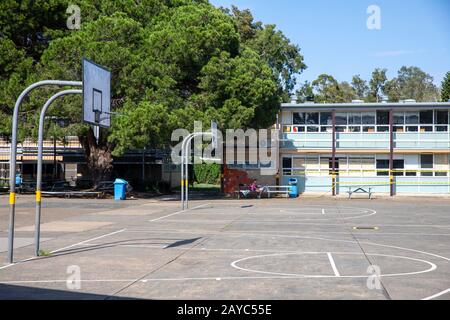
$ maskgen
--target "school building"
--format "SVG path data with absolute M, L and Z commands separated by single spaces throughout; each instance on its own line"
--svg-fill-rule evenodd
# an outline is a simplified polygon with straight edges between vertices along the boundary
M 296 101 L 282 105 L 279 124 L 281 130 L 280 149 L 280 184 L 285 186 L 291 177 L 298 178 L 300 192 L 347 192 L 349 188 L 361 187 L 372 188 L 375 193 L 390 193 L 394 194 L 411 193 L 450 194 L 450 134 L 449 119 L 450 103 L 417 103 L 413 100 L 406 100 L 399 103 L 364 103 L 358 100 L 352 103 L 332 104 L 297 103 Z

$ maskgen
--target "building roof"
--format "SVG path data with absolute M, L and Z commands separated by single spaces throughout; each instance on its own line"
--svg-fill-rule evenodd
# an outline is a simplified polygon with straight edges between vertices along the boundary
M 281 105 L 281 109 L 321 109 L 325 110 L 342 109 L 378 109 L 376 110 L 385 109 L 428 109 L 450 109 L 450 102 L 399 102 L 395 103 L 389 102 L 384 103 L 318 103 L 285 103 Z

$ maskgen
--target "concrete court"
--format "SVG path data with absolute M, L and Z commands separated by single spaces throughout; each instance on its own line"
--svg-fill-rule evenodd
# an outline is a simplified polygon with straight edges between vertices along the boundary
M 191 202 L 192 211 L 179 212 L 179 202 L 174 199 L 134 200 L 117 203 L 111 200 L 44 199 L 42 234 L 42 249 L 51 254 L 47 257 L 29 260 L 33 255 L 34 202 L 31 196 L 18 196 L 15 264 L 9 265 L 6 260 L 6 244 L 8 217 L 7 197 L 0 197 L 0 263 L 0 299 L 266 299 L 437 299 L 450 299 L 450 199 L 409 197 L 349 200 L 343 199 L 304 197 L 296 200 L 282 199 L 246 200 L 207 200 Z M 72 282 L 74 270 L 79 270 L 81 282 Z

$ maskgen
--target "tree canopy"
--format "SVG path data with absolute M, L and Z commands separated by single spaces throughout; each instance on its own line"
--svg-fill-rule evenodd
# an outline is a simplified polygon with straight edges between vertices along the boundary
M 366 102 L 380 102 L 385 99 L 393 102 L 397 102 L 401 100 L 413 99 L 419 102 L 433 102 L 440 101 L 440 93 L 438 88 L 433 82 L 433 77 L 423 71 L 417 67 L 409 67 L 403 66 L 398 72 L 397 77 L 389 80 L 387 76 L 387 69 L 375 69 L 372 73 L 372 78 L 368 81 L 364 80 L 358 75 L 353 76 L 351 83 L 337 81 L 332 75 L 326 74 L 319 75 L 312 83 L 306 82 L 298 88 L 297 95 L 300 102 L 312 101 L 318 103 L 337 103 L 350 102 L 355 99 L 362 100 Z
M 441 93 L 442 101 L 445 102 L 450 101 L 450 71 L 448 72 L 447 72 L 442 83 Z
M 39 80 L 50 79 L 81 80 L 81 59 L 85 57 L 112 70 L 112 109 L 122 115 L 113 119 L 111 131 L 103 131 L 99 143 L 95 142 L 91 128 L 81 122 L 81 99 L 77 97 L 64 97 L 49 113 L 69 120 L 69 125 L 59 130 L 60 137 L 77 134 L 85 147 L 88 157 L 99 156 L 100 149 L 104 156 L 112 153 L 119 155 L 129 149 L 147 147 L 167 147 L 172 129 L 181 128 L 192 129 L 194 120 L 216 120 L 221 128 L 264 128 L 274 123 L 280 103 L 288 98 L 295 85 L 296 76 L 306 68 L 299 47 L 293 44 L 274 26 L 256 22 L 249 10 L 215 8 L 206 0 L 122 0 L 78 1 L 81 11 L 81 30 L 70 30 L 66 27 L 68 0 L 34 1 L 5 0 L 0 5 L 0 117 L 10 119 L 16 98 L 27 85 Z M 36 135 L 37 111 L 55 89 L 43 88 L 31 95 L 21 110 L 21 137 Z M 0 125 L 0 134 L 10 135 L 10 123 L 3 121 Z

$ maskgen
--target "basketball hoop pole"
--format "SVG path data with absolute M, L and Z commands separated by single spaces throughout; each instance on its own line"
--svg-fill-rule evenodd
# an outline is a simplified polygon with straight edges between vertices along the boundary
M 26 88 L 20 95 L 15 104 L 12 121 L 12 136 L 10 156 L 10 164 L 9 168 L 10 172 L 10 191 L 9 202 L 10 206 L 8 244 L 8 257 L 9 263 L 13 263 L 14 239 L 15 210 L 15 178 L 16 168 L 17 146 L 17 133 L 19 109 L 25 97 L 33 90 L 39 87 L 48 85 L 65 86 L 76 86 L 81 87 L 83 84 L 79 81 L 44 80 L 33 84 Z
M 35 254 L 37 258 L 39 256 L 40 238 L 41 207 L 42 201 L 41 202 L 42 190 L 42 175 L 43 153 L 44 127 L 45 115 L 48 109 L 52 104 L 56 100 L 60 97 L 67 95 L 74 94 L 83 94 L 83 90 L 66 90 L 58 93 L 51 97 L 45 104 L 41 111 L 39 124 L 38 143 L 38 155 L 36 191 L 36 202 L 35 225 Z

